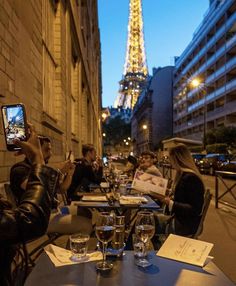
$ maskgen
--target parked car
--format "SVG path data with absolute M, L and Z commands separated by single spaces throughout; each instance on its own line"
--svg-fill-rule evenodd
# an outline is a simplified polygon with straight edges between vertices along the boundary
M 205 158 L 206 155 L 205 154 L 197 153 L 193 153 L 191 154 L 197 167 L 199 167 L 199 165 L 200 165 L 203 158 Z
M 208 154 L 199 162 L 198 167 L 201 172 L 211 174 L 209 175 L 214 175 L 215 171 L 217 170 L 221 170 L 222 166 L 227 162 L 231 160 L 230 159 L 231 155 L 227 154 L 217 154 L 211 153 L 213 154 Z
M 228 160 L 222 164 L 221 168 L 220 169 L 221 171 L 234 172 L 236 173 L 236 155 L 231 155 L 233 156 L 230 156 L 229 160 Z

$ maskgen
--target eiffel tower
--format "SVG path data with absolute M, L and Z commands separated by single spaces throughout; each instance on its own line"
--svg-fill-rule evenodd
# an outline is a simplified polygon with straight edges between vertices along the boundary
M 120 84 L 119 95 L 118 95 L 115 103 L 115 107 L 121 107 L 125 109 L 130 108 L 132 110 L 141 92 L 145 86 L 147 81 L 148 73 L 144 43 L 143 25 L 142 12 L 142 0 L 130 0 L 129 9 L 128 39 L 127 42 L 126 58 L 122 80 L 118 83 Z

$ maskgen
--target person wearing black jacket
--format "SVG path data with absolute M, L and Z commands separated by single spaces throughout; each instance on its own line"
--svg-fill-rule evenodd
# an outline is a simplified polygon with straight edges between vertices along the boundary
M 0 196 L 0 286 L 11 285 L 23 285 L 23 280 L 20 281 L 17 270 L 20 261 L 23 265 L 26 260 L 24 256 L 25 251 L 23 251 L 25 243 L 44 234 L 47 230 L 50 213 L 51 201 L 52 196 L 48 191 L 51 184 L 55 183 L 54 178 L 56 178 L 54 169 L 44 166 L 44 162 L 38 138 L 33 127 L 29 123 L 30 135 L 28 142 L 21 142 L 17 140 L 14 143 L 20 147 L 22 151 L 32 163 L 32 168 L 29 177 L 26 190 L 17 208 L 13 208 L 10 202 Z
M 169 157 L 171 165 L 176 171 L 176 176 L 174 180 L 172 189 L 170 194 L 167 196 L 155 195 L 165 206 L 170 215 L 156 215 L 157 221 L 157 232 L 163 233 L 163 232 L 186 236 L 192 235 L 196 232 L 200 222 L 202 209 L 203 208 L 205 188 L 199 172 L 187 147 L 183 144 L 179 144 L 169 150 Z
M 76 160 L 75 159 L 76 165 L 76 167 L 72 178 L 72 182 L 67 192 L 67 195 L 69 199 L 74 200 L 72 199 L 77 199 L 77 192 L 88 192 L 90 191 L 89 186 L 92 184 L 100 184 L 102 180 L 103 172 L 103 170 L 101 160 L 96 160 L 96 151 L 94 146 L 90 144 L 87 144 L 82 146 L 82 150 L 83 158 Z

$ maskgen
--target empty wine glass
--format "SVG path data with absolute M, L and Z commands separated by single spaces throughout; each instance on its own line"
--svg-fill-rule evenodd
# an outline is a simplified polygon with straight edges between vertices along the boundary
M 152 265 L 152 263 L 148 261 L 145 257 L 146 249 L 147 242 L 152 238 L 155 232 L 155 222 L 153 213 L 145 211 L 141 211 L 143 212 L 139 212 L 137 216 L 135 228 L 135 232 L 136 234 L 143 244 L 142 253 L 142 257 L 138 259 L 137 259 L 136 263 L 138 266 L 145 267 Z
M 97 221 L 95 231 L 96 229 L 96 234 L 97 238 L 102 244 L 102 248 L 103 260 L 97 263 L 96 266 L 97 270 L 101 270 L 103 271 L 112 269 L 113 265 L 113 264 L 107 262 L 106 259 L 106 251 L 108 242 L 112 240 L 115 233 L 115 229 L 114 222 L 115 224 L 114 216 L 107 212 L 103 212 L 101 213 L 100 213 Z

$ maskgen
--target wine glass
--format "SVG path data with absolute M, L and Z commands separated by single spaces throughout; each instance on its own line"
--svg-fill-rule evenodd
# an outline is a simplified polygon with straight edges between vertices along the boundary
M 153 213 L 145 211 L 140 211 L 137 216 L 135 228 L 135 232 L 137 236 L 141 241 L 143 243 L 142 252 L 142 257 L 136 261 L 137 266 L 146 267 L 152 265 L 152 263 L 148 261 L 145 257 L 146 249 L 147 242 L 152 238 L 155 232 L 155 222 Z
M 113 265 L 113 264 L 107 262 L 106 259 L 106 251 L 108 242 L 112 240 L 115 233 L 115 229 L 114 222 L 115 224 L 114 217 L 110 213 L 106 212 L 101 212 L 99 215 L 96 225 L 95 229 L 97 238 L 102 244 L 102 248 L 103 260 L 97 263 L 96 266 L 97 270 L 101 270 L 103 271 L 112 269 Z

